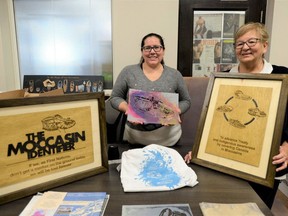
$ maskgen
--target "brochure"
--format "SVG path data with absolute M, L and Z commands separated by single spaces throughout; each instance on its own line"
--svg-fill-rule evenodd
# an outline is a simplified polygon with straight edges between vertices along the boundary
M 19 216 L 73 216 L 79 215 L 92 216 L 101 216 L 103 215 L 109 199 L 109 195 L 104 192 L 59 192 L 49 191 L 42 194 L 38 194 L 34 196 L 26 207 Z

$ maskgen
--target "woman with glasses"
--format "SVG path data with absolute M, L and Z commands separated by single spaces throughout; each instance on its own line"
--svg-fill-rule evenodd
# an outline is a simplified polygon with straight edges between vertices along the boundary
M 235 50 L 238 61 L 239 59 L 239 64 L 231 69 L 229 73 L 248 73 L 271 74 L 288 74 L 288 68 L 281 66 L 277 66 L 271 64 L 265 60 L 264 55 L 268 49 L 268 42 L 269 36 L 266 29 L 264 25 L 260 23 L 247 23 L 240 27 L 236 33 L 234 37 L 235 45 Z M 273 188 L 266 187 L 252 182 L 250 184 L 252 187 L 266 204 L 269 208 L 273 208 L 272 207 L 279 184 L 281 179 L 285 179 L 285 174 L 288 173 L 287 162 L 288 164 L 288 139 L 287 110 L 284 129 L 282 135 L 282 140 L 283 144 L 280 146 L 279 153 L 273 157 L 273 164 L 277 166 L 276 172 L 276 176 Z
M 165 47 L 163 39 L 161 36 L 155 33 L 150 33 L 143 37 L 141 44 L 141 55 L 140 63 L 127 66 L 122 70 L 117 79 L 112 92 L 110 100 L 113 107 L 127 115 L 128 105 L 128 97 L 129 89 L 133 89 L 142 90 L 148 92 L 158 92 L 177 93 L 179 97 L 179 107 L 176 109 L 180 116 L 190 108 L 190 97 L 182 76 L 180 72 L 164 64 L 164 59 Z M 179 124 L 172 125 L 152 124 L 145 124 L 142 122 L 133 122 L 127 121 L 125 127 L 123 140 L 131 144 L 138 144 L 147 145 L 152 143 L 167 146 L 172 146 L 176 144 L 181 136 L 182 132 L 181 125 L 180 126 L 181 121 L 179 117 Z
M 288 68 L 280 66 L 272 65 L 265 60 L 264 55 L 268 49 L 268 42 L 269 36 L 266 29 L 264 25 L 260 23 L 247 23 L 240 27 L 236 32 L 234 38 L 234 44 L 236 56 L 239 62 L 239 64 L 231 69 L 229 73 L 264 73 L 268 74 L 273 73 L 284 74 L 288 73 Z
M 268 42 L 269 36 L 266 29 L 264 25 L 260 23 L 248 23 L 241 26 L 236 32 L 234 36 L 234 42 L 235 51 L 239 64 L 231 69 L 229 73 L 238 73 L 273 74 L 288 74 L 288 68 L 281 66 L 277 66 L 271 64 L 265 60 L 264 55 L 268 49 Z M 279 184 L 281 179 L 285 179 L 285 176 L 288 172 L 287 164 L 288 162 L 288 114 L 286 110 L 285 125 L 282 134 L 282 144 L 279 149 L 279 153 L 273 157 L 273 164 L 277 166 L 276 172 L 276 176 L 274 183 L 274 187 L 270 188 L 253 182 L 249 182 L 252 187 L 266 204 L 269 208 L 273 208 L 272 207 Z M 189 152 L 184 158 L 185 162 L 190 162 L 192 152 Z

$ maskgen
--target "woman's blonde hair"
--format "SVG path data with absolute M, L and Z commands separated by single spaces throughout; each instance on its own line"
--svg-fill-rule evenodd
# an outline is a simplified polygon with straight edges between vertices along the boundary
M 264 24 L 257 22 L 250 22 L 241 26 L 236 32 L 234 36 L 234 42 L 236 42 L 238 38 L 242 36 L 248 32 L 252 30 L 254 30 L 258 33 L 260 34 L 261 38 L 260 38 L 262 42 L 268 42 L 269 38 L 269 35 Z

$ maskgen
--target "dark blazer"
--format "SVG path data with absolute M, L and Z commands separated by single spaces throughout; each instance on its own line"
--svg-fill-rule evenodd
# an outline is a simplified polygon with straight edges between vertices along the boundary
M 284 124 L 282 135 L 282 144 L 285 140 L 286 141 L 288 142 L 288 103 L 286 107 L 286 112 Z M 272 74 L 287 74 L 288 76 L 288 68 L 282 66 L 272 65 L 273 69 Z M 276 173 L 276 176 L 281 176 L 288 173 L 288 167 L 284 170 L 280 171 Z
M 288 143 L 288 105 L 287 103 L 286 109 L 286 113 L 284 123 L 282 134 L 281 143 L 284 143 L 282 142 L 287 141 Z M 288 76 L 288 68 L 283 66 L 272 65 L 273 69 L 271 73 L 274 74 L 287 74 Z M 276 173 L 276 176 L 282 176 L 286 174 L 288 174 L 288 166 L 287 168 L 283 170 Z M 226 72 L 230 72 L 228 71 L 223 71 Z

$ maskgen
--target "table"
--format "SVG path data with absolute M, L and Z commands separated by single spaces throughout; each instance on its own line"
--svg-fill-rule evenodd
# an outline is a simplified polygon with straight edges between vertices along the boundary
M 143 192 L 125 193 L 123 190 L 120 178 L 120 173 L 116 170 L 117 164 L 109 164 L 109 171 L 104 173 L 93 176 L 74 182 L 51 189 L 49 190 L 65 192 L 99 192 L 104 191 L 111 195 L 105 212 L 105 216 L 121 216 L 122 205 L 140 205 L 163 204 L 177 204 L 189 203 L 193 216 L 203 216 L 199 205 L 200 202 L 233 203 L 238 203 L 255 202 L 261 210 L 265 216 L 273 215 L 270 210 L 251 187 L 247 181 L 207 168 L 194 164 L 189 165 L 196 173 L 198 178 L 199 184 L 193 187 L 186 187 L 171 191 L 155 192 Z M 29 196 L 24 198 L 7 203 L 0 206 L 0 216 L 12 216 L 19 215 L 33 196 Z M 179 145 L 174 147 L 182 156 L 188 151 L 190 147 Z M 120 154 L 127 149 L 127 145 L 119 145 Z

